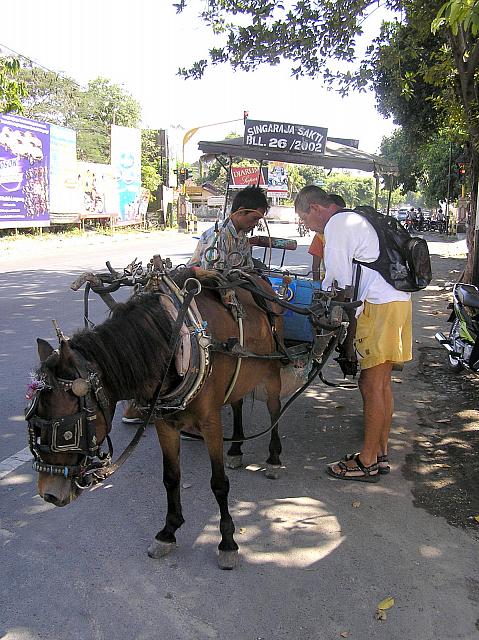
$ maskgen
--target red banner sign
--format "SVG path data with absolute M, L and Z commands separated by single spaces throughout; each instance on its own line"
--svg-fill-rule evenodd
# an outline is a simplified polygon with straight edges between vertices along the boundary
M 233 166 L 231 169 L 231 176 L 230 187 L 244 188 L 248 186 L 257 185 L 261 187 L 267 187 L 267 167 L 262 167 L 259 183 L 258 182 L 259 167 L 249 166 Z

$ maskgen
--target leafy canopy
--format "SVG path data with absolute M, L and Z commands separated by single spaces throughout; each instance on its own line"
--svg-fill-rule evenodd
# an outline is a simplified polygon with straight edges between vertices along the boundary
M 0 57 L 0 113 L 15 112 L 22 112 L 22 99 L 26 94 L 26 89 L 23 83 L 19 77 L 20 64 L 17 58 Z

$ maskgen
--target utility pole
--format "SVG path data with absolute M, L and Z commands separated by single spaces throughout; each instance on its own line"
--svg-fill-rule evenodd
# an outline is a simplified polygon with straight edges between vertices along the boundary
M 163 188 L 166 183 L 165 177 L 167 168 L 166 157 L 166 132 L 163 128 L 157 131 L 156 137 L 156 141 L 159 152 L 159 164 L 158 171 L 161 178 L 161 182 L 158 186 L 156 196 L 157 201 L 158 221 L 160 225 L 165 226 L 165 215 L 163 201 L 164 203 L 163 194 Z

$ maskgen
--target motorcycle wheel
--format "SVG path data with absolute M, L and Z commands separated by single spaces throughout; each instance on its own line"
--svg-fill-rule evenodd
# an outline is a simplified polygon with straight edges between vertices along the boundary
M 450 369 L 455 372 L 459 372 L 463 370 L 463 366 L 459 358 L 457 358 L 448 353 L 448 361 Z M 448 337 L 451 345 L 455 339 L 459 337 L 459 322 L 456 318 L 453 323 Z

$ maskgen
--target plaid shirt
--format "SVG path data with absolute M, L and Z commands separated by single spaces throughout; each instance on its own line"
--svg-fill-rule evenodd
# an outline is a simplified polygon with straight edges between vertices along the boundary
M 228 218 L 219 228 L 218 234 L 216 234 L 214 226 L 204 232 L 201 236 L 194 253 L 188 262 L 186 266 L 199 266 L 205 269 L 215 269 L 222 270 L 226 268 L 232 268 L 253 269 L 253 261 L 251 253 L 251 247 L 245 232 L 236 230 L 232 221 Z M 217 251 L 213 250 L 205 257 L 207 250 L 214 247 Z M 217 262 L 208 261 L 206 257 L 214 259 L 219 258 Z M 236 251 L 241 256 L 231 254 Z

